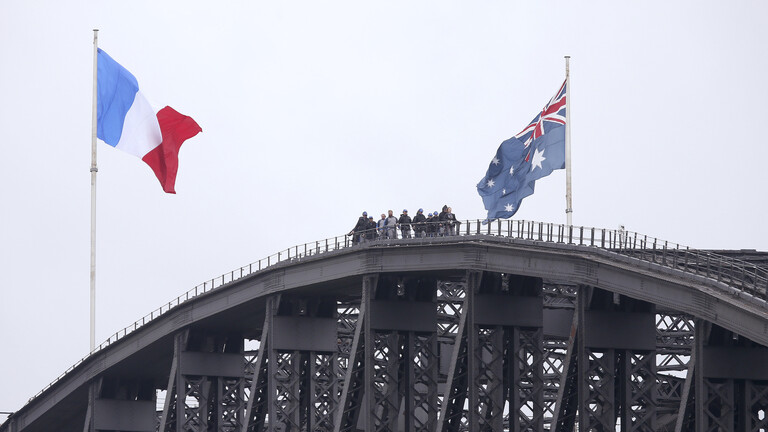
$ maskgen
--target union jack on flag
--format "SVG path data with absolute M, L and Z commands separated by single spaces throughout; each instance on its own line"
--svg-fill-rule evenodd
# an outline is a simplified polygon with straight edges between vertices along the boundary
M 544 135 L 545 131 L 545 125 L 550 122 L 559 125 L 565 125 L 566 121 L 566 82 L 565 80 L 556 94 L 533 120 L 533 121 L 519 133 L 515 137 L 524 143 L 526 149 L 532 141 Z
M 502 142 L 488 167 L 486 174 L 477 185 L 477 190 L 488 213 L 488 220 L 511 217 L 517 212 L 523 199 L 533 194 L 535 189 L 535 182 L 556 170 L 565 168 L 566 91 L 567 78 L 555 95 L 526 127 L 520 133 Z

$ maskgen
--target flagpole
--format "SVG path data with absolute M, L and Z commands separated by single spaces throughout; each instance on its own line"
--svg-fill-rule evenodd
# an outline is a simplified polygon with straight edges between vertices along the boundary
M 96 287 L 95 283 L 96 263 L 95 249 L 96 243 L 96 185 L 98 168 L 97 167 L 97 98 L 98 88 L 97 83 L 98 29 L 94 29 L 93 50 L 93 75 L 92 116 L 91 157 L 91 164 L 90 168 L 91 178 L 91 222 L 90 245 L 90 351 L 93 352 L 95 348 L 95 301 Z
M 570 85 L 569 64 L 570 56 L 565 56 L 566 64 L 566 120 L 565 143 L 565 157 L 566 179 L 566 203 L 567 225 L 572 227 L 572 215 L 573 211 L 572 206 L 572 195 L 571 172 L 571 157 L 570 134 Z

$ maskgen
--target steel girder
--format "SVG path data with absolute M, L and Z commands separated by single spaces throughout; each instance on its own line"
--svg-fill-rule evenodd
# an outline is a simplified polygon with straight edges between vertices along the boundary
M 469 396 L 469 375 L 467 314 L 463 312 L 469 309 L 469 305 L 473 296 L 468 295 L 467 285 L 475 286 L 477 282 L 472 280 L 480 276 L 477 274 L 470 274 L 467 279 L 467 284 L 462 286 L 461 307 L 455 311 L 458 321 L 455 325 L 456 331 L 452 341 L 452 346 L 444 390 L 441 400 L 441 408 L 437 431 L 455 432 L 469 430 L 468 417 L 465 405 Z
M 515 276 L 469 271 L 465 277 L 439 281 L 424 278 L 374 274 L 363 278 L 360 301 L 270 297 L 258 351 L 245 353 L 240 336 L 179 332 L 159 431 L 284 431 L 573 431 L 578 417 L 579 430 L 660 431 L 763 430 L 767 427 L 768 381 L 757 375 L 749 379 L 712 376 L 707 372 L 706 349 L 748 347 L 734 334 L 718 329 L 719 339 L 709 335 L 710 324 L 670 310 L 654 312 L 645 303 L 589 287 L 546 283 L 537 289 Z M 508 296 L 518 302 L 538 295 L 544 308 L 574 310 L 574 321 L 568 338 L 546 333 L 544 325 L 534 326 L 492 321 L 477 312 L 486 296 L 502 301 Z M 654 345 L 650 349 L 595 343 L 594 326 L 588 326 L 589 314 L 607 312 L 631 315 L 640 311 L 653 318 Z M 287 349 L 280 319 L 317 315 L 309 304 L 325 302 L 332 305 L 334 324 L 333 351 L 302 348 Z M 431 309 L 436 317 L 430 331 L 424 331 L 422 320 L 389 329 L 380 315 L 388 302 L 407 309 L 413 302 Z M 238 354 L 241 358 L 242 374 L 189 372 L 189 351 L 214 355 Z
M 435 431 L 439 407 L 437 397 L 438 371 L 436 281 L 432 279 L 379 277 L 375 290 L 363 296 L 366 302 L 366 308 L 370 313 L 364 323 L 365 355 L 365 381 L 366 401 L 364 413 L 365 431 Z M 422 311 L 417 314 L 405 314 L 394 320 L 387 314 L 400 309 Z
M 273 300 L 271 310 L 267 311 L 269 333 L 268 360 L 268 416 L 267 428 L 268 432 L 297 432 L 306 430 L 322 432 L 333 431 L 333 420 L 338 404 L 338 332 L 337 303 L 335 299 L 298 297 L 292 298 L 282 296 L 278 302 Z
M 353 431 L 357 429 L 383 431 L 411 430 L 416 431 L 435 431 L 439 406 L 437 396 L 439 358 L 437 328 L 437 307 L 435 301 L 435 281 L 381 278 L 377 276 L 364 277 L 361 303 L 358 312 L 341 393 L 340 406 L 335 431 Z M 433 310 L 433 321 L 405 315 L 398 320 L 388 319 L 386 312 L 392 308 L 407 308 L 416 304 L 420 310 Z
M 367 338 L 366 324 L 369 320 L 368 314 L 370 298 L 378 283 L 378 275 L 363 276 L 361 291 L 361 300 L 349 347 L 342 350 L 348 352 L 345 370 L 340 394 L 339 407 L 333 432 L 357 432 L 362 412 L 364 410 L 366 389 L 370 382 L 367 372 L 367 360 L 369 353 Z M 363 413 L 363 421 L 366 421 L 366 415 Z
M 245 412 L 246 423 L 241 427 L 241 432 L 263 432 L 266 428 L 266 417 L 268 409 L 269 378 L 268 357 L 270 339 L 269 335 L 271 319 L 270 312 L 274 312 L 276 307 L 275 303 L 279 302 L 280 295 L 268 298 L 265 307 L 266 312 L 258 348 L 255 356 L 251 352 L 247 357 L 248 361 L 246 365 L 246 376 L 248 380 L 248 397 Z
M 469 272 L 467 278 L 459 322 L 448 375 L 439 425 L 440 431 L 468 431 L 542 430 L 544 422 L 544 361 L 543 332 L 541 326 L 524 327 L 513 325 L 516 318 L 477 316 L 480 306 L 476 305 L 476 295 L 507 296 L 508 300 L 514 294 L 519 295 L 531 290 L 530 282 L 517 279 L 511 283 L 509 277 L 504 275 L 484 275 L 479 272 Z M 541 291 L 533 286 L 533 296 L 539 298 L 539 313 L 541 308 Z M 503 301 L 504 297 L 493 297 L 494 300 Z
M 578 323 L 577 351 L 579 415 L 579 430 L 592 431 L 614 431 L 619 425 L 622 431 L 654 431 L 656 420 L 656 338 L 654 324 L 655 316 L 652 305 L 608 293 L 594 288 L 582 287 L 579 293 L 577 314 Z M 639 324 L 614 320 L 634 313 Z
M 657 429 L 661 431 L 676 431 L 687 430 L 692 422 L 689 417 L 693 414 L 692 405 L 693 400 L 691 390 L 692 386 L 694 345 L 694 321 L 692 317 L 686 314 L 672 311 L 657 311 L 656 320 L 657 342 Z
M 169 379 L 164 407 L 158 427 L 161 431 L 216 431 L 227 432 L 241 430 L 246 425 L 245 416 L 247 400 L 246 358 L 243 348 L 243 337 L 238 335 L 212 335 L 185 331 L 175 335 L 174 350 L 174 358 Z
M 504 381 L 507 387 L 505 394 L 507 395 L 509 415 L 507 422 L 511 431 L 538 431 L 543 430 L 545 409 L 544 398 L 544 365 L 543 328 L 523 329 L 516 327 L 511 327 L 506 330 L 507 345 L 505 359 L 507 363 L 504 368 L 507 373 Z
M 745 383 L 744 391 L 745 393 L 745 420 L 748 431 L 753 432 L 768 430 L 768 382 L 761 382 L 749 381 Z
M 575 404 L 568 404 L 568 397 L 563 404 L 560 397 L 561 387 L 574 388 L 572 392 L 575 396 L 575 386 L 569 386 L 576 372 L 575 368 L 576 364 L 571 358 L 569 347 L 572 343 L 569 339 L 573 332 L 574 325 L 571 321 L 568 334 L 564 336 L 545 333 L 543 339 L 544 361 L 544 428 L 551 430 L 558 429 L 552 425 L 560 419 L 561 427 L 566 417 L 570 418 L 568 424 L 572 425 L 575 418 Z M 545 310 L 566 310 L 572 313 L 576 308 L 576 302 L 578 290 L 578 285 L 562 284 L 544 281 L 543 290 L 544 306 Z M 563 408 L 573 405 L 573 417 L 565 413 L 570 411 Z M 569 365 L 572 369 L 570 379 L 563 374 L 568 372 Z M 571 399 L 575 400 L 572 394 Z
M 203 327 L 214 321 L 222 325 L 231 310 L 241 312 L 249 305 L 262 305 L 265 296 L 280 292 L 309 291 L 329 282 L 349 296 L 348 281 L 362 274 L 381 272 L 412 272 L 454 275 L 456 269 L 467 269 L 519 273 L 602 287 L 608 290 L 654 303 L 664 308 L 681 310 L 729 329 L 766 345 L 764 297 L 759 291 L 752 291 L 756 298 L 740 290 L 744 283 L 753 285 L 754 277 L 743 271 L 728 271 L 745 266 L 723 266 L 720 258 L 709 265 L 711 254 L 686 251 L 684 256 L 664 251 L 660 257 L 663 265 L 652 264 L 657 260 L 637 260 L 600 249 L 560 243 L 545 244 L 530 237 L 526 239 L 487 235 L 453 239 L 443 238 L 427 242 L 391 242 L 384 245 L 370 245 L 308 257 L 291 257 L 296 259 L 240 279 L 224 287 L 187 299 L 179 298 L 176 304 L 146 325 L 136 325 L 122 336 L 112 338 L 95 353 L 54 383 L 15 414 L 8 423 L 21 430 L 40 431 L 58 423 L 68 428 L 85 415 L 85 389 L 89 381 L 105 373 L 132 373 L 141 367 L 141 360 L 150 357 L 163 367 L 147 365 L 156 380 L 162 385 L 165 364 L 171 362 L 165 345 L 172 334 L 190 327 Z M 659 368 L 668 390 L 658 395 L 675 395 L 680 384 Z M 695 394 L 697 387 L 689 382 L 696 373 L 695 365 L 679 377 L 685 376 L 689 395 Z M 252 331 L 250 320 L 245 319 L 231 325 L 240 331 Z M 687 264 L 685 256 L 703 256 L 707 266 L 699 266 L 703 260 Z M 739 384 L 734 383 L 734 398 L 742 398 Z M 681 397 L 681 404 L 691 405 L 695 398 L 686 399 Z M 681 264 L 685 271 L 696 265 L 698 271 L 680 273 Z M 164 420 L 169 421 L 176 411 L 169 411 Z M 64 416 L 71 418 L 65 426 L 61 423 Z M 759 386 L 761 379 L 749 379 Z M 72 406 L 78 406 L 77 413 L 72 412 Z M 735 413 L 737 419 L 746 417 Z
M 768 426 L 768 349 L 720 327 L 702 320 L 696 320 L 695 337 L 696 352 L 695 359 L 695 431 L 765 431 Z

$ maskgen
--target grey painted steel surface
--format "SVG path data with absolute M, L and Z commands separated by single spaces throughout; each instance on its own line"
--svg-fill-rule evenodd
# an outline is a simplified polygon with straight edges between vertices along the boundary
M 337 347 L 337 323 L 335 319 L 329 318 L 305 317 L 293 317 L 277 316 L 272 319 L 276 329 L 273 335 L 272 345 L 274 349 L 281 350 L 298 350 L 328 352 L 335 352 Z
M 136 431 L 141 432 L 153 432 L 155 429 L 155 405 L 154 401 L 136 401 L 118 400 L 98 399 L 95 401 L 96 407 L 94 418 L 95 429 L 106 430 Z
M 118 373 L 143 356 L 168 359 L 156 370 L 148 369 L 146 373 L 155 377 L 166 377 L 173 355 L 173 339 L 175 333 L 191 325 L 234 326 L 245 332 L 257 332 L 265 316 L 248 317 L 244 310 L 265 310 L 266 297 L 271 294 L 297 292 L 318 294 L 318 290 L 339 295 L 359 295 L 362 276 L 380 273 L 434 272 L 448 275 L 457 271 L 487 271 L 524 275 L 596 287 L 691 315 L 715 324 L 768 347 L 768 311 L 765 302 L 715 279 L 688 273 L 597 248 L 482 235 L 423 240 L 407 240 L 368 244 L 280 264 L 199 296 L 167 312 L 161 319 L 155 320 L 93 355 L 17 412 L 13 418 L 13 429 L 21 431 L 38 421 L 42 428 L 53 423 L 46 420 L 46 416 L 56 416 L 77 406 L 77 400 L 87 400 L 88 382 L 103 373 Z M 9 430 L 10 422 L 6 422 L 0 429 Z

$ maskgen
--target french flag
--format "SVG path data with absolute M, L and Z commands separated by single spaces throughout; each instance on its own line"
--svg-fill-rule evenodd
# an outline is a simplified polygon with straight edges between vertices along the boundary
M 139 89 L 138 82 L 134 76 L 102 50 L 98 48 L 97 57 L 97 137 L 108 144 L 140 158 L 151 167 L 166 193 L 175 193 L 175 182 L 178 169 L 178 154 L 181 146 L 186 140 L 203 131 L 199 125 L 190 117 L 181 114 L 167 106 L 156 113 Z

